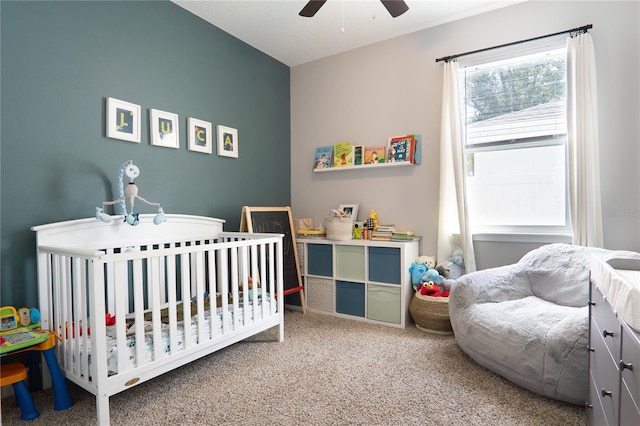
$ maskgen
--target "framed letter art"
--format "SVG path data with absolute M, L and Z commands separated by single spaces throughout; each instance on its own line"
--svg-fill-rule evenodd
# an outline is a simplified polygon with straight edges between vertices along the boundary
M 179 128 L 178 115 L 173 113 L 163 111 L 154 109 L 150 109 L 150 126 L 151 144 L 155 146 L 174 148 L 179 148 Z
M 189 141 L 188 150 L 210 154 L 212 153 L 212 123 L 193 118 L 188 118 L 188 133 Z
M 217 125 L 217 154 L 220 156 L 224 156 L 229 157 L 238 158 L 238 133 L 237 129 L 232 128 L 220 125 Z
M 120 100 L 112 98 L 107 98 L 107 115 L 106 119 L 107 133 L 107 137 L 131 142 L 140 143 L 140 131 L 141 113 L 140 106 Z

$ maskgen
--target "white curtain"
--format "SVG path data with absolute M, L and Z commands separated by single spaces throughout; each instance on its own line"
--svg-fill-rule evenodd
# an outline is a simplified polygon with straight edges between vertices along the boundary
M 476 270 L 474 253 L 468 219 L 465 191 L 463 139 L 463 127 L 461 115 L 458 73 L 458 63 L 454 61 L 444 63 L 444 76 L 440 149 L 440 171 L 439 220 L 437 258 L 438 263 L 446 263 L 454 247 L 463 248 L 466 273 Z
M 569 174 L 570 212 L 573 232 L 573 244 L 585 246 L 603 247 L 602 217 L 600 191 L 599 148 L 595 54 L 590 33 L 584 33 L 568 39 L 567 48 L 567 110 Z

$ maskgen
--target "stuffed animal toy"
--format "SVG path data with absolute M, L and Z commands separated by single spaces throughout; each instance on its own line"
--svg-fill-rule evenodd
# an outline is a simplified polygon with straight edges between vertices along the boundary
M 438 264 L 435 268 L 444 279 L 440 286 L 442 290 L 443 295 L 449 291 L 450 291 L 451 287 L 451 286 L 455 281 L 456 280 L 452 279 L 449 278 L 450 274 L 450 270 L 442 264 Z M 443 297 L 447 297 L 449 296 L 445 296 Z
M 420 295 L 434 297 L 442 297 L 441 291 L 438 285 L 432 282 L 424 282 L 418 286 L 416 290 Z
M 415 262 L 410 265 L 409 271 L 411 275 L 412 285 L 415 287 L 419 285 L 422 281 L 422 277 L 426 272 L 430 268 L 424 263 Z
M 449 269 L 449 278 L 454 280 L 465 274 L 465 268 L 464 261 L 463 252 L 461 248 L 458 247 L 454 249 L 450 258 L 446 265 L 446 268 Z
M 441 264 L 440 264 L 435 267 L 435 268 L 441 276 L 445 278 L 445 279 L 449 277 L 450 271 L 450 270 L 443 265 Z
M 436 269 L 430 268 L 423 274 L 422 278 L 422 282 L 432 282 L 436 284 L 441 284 L 445 278 L 440 275 Z
M 422 255 L 424 256 L 418 256 L 415 261 L 415 263 L 422 263 L 426 264 L 429 268 L 435 268 L 436 264 L 436 257 L 434 256 Z

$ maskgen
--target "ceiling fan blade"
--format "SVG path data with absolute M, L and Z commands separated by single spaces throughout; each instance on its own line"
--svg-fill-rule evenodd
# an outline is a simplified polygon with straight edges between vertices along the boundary
M 299 16 L 306 17 L 313 17 L 317 12 L 326 2 L 326 0 L 312 0 L 307 3 L 299 13 Z
M 401 0 L 381 0 L 381 2 L 393 18 L 397 17 L 401 15 L 406 12 L 409 8 L 405 2 Z

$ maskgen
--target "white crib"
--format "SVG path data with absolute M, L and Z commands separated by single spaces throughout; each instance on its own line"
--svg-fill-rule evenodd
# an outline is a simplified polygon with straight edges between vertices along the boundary
M 98 424 L 109 425 L 109 397 L 138 384 L 275 326 L 279 326 L 279 342 L 284 340 L 283 297 L 274 297 L 283 292 L 283 235 L 223 232 L 223 220 L 190 215 L 168 215 L 165 223 L 153 225 L 153 215 L 141 215 L 139 226 L 131 226 L 118 219 L 105 223 L 94 218 L 75 220 L 32 227 L 37 233 L 38 281 L 42 328 L 56 332 L 61 338 L 56 347 L 56 353 L 65 377 L 96 396 Z

